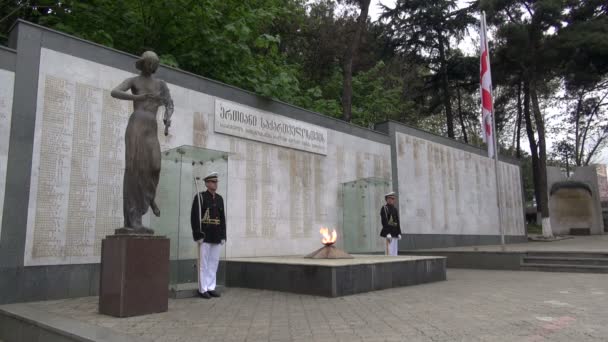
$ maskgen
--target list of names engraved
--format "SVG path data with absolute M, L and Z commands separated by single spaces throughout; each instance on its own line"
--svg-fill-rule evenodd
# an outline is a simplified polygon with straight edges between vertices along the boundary
M 82 83 L 75 83 L 63 78 L 43 73 L 43 96 L 39 145 L 39 153 L 37 157 L 36 202 L 29 264 L 49 264 L 61 262 L 95 262 L 100 255 L 101 239 L 122 225 L 122 181 L 124 170 L 124 132 L 131 109 L 130 103 L 113 99 L 108 90 Z
M 64 79 L 48 75 L 44 79 L 44 91 L 39 163 L 37 201 L 33 242 L 32 258 L 65 257 L 65 228 L 67 219 L 72 145 L 72 134 L 74 94 L 74 84 Z
M 72 136 L 71 179 L 70 179 L 66 234 L 66 256 L 86 256 L 92 254 L 93 242 L 95 235 L 95 222 L 97 206 L 97 192 L 100 134 L 100 120 L 102 100 L 102 93 L 101 89 L 77 83 L 75 89 L 74 124 Z
M 125 165 L 124 158 L 124 133 L 132 107 L 130 103 L 112 98 L 108 90 L 103 91 L 101 118 L 101 141 L 99 157 L 99 173 L 97 189 L 97 193 L 94 249 L 94 256 L 100 256 L 102 238 L 107 235 L 112 234 L 117 227 L 121 227 L 123 223 L 122 200 L 122 184 Z
M 39 96 L 32 163 L 32 175 L 30 195 L 30 209 L 26 239 L 25 265 L 33 265 L 99 262 L 101 240 L 122 225 L 122 185 L 124 169 L 124 133 L 132 107 L 131 102 L 118 100 L 110 97 L 110 86 L 129 76 L 129 74 L 112 68 L 78 59 L 74 57 L 43 49 L 38 92 Z M 70 72 L 56 65 L 72 65 Z

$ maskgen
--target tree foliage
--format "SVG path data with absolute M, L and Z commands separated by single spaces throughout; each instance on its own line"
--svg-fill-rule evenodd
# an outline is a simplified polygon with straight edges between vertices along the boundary
M 451 43 L 452 39 L 458 40 L 462 38 L 467 28 L 477 22 L 472 16 L 469 8 L 458 8 L 456 0 L 438 0 L 434 1 L 420 0 L 398 0 L 393 8 L 385 7 L 385 11 L 382 17 L 386 23 L 387 30 L 397 50 L 401 53 L 413 56 L 420 64 L 425 66 L 435 76 L 433 80 L 436 84 L 432 88 L 441 90 L 440 98 L 446 118 L 447 136 L 455 138 L 450 77 L 450 59 L 454 55 Z

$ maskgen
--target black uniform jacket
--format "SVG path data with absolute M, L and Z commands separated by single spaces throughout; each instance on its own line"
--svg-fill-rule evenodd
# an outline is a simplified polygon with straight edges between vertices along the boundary
M 194 240 L 197 241 L 201 239 L 208 243 L 219 243 L 223 240 L 226 240 L 226 225 L 225 212 L 223 199 L 217 192 L 214 197 L 209 191 L 199 193 L 202 199 L 202 203 L 201 207 L 202 211 L 199 217 L 199 211 L 198 196 L 195 195 L 193 200 L 191 212 L 191 226 Z
M 385 237 L 389 234 L 394 238 L 401 234 L 399 219 L 399 215 L 397 209 L 392 205 L 387 204 L 382 207 L 380 213 L 382 224 L 382 229 L 380 233 L 381 237 Z

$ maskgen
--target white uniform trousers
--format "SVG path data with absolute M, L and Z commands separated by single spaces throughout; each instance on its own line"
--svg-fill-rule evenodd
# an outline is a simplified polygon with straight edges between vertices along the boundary
M 203 293 L 211 290 L 215 290 L 216 286 L 216 277 L 221 251 L 222 244 L 203 243 L 199 245 L 199 276 L 198 280 L 199 284 L 199 291 Z
M 386 255 L 393 256 L 397 256 L 398 254 L 398 238 L 389 238 L 391 239 L 386 239 Z

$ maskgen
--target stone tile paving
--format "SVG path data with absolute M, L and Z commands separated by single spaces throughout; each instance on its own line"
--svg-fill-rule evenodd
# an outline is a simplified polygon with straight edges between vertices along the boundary
M 97 314 L 97 297 L 90 297 L 28 304 L 42 310 L 157 341 L 423 341 L 578 341 L 608 341 L 608 274 L 554 273 L 450 269 L 448 273 L 448 281 L 393 289 L 333 299 L 268 291 L 232 288 L 226 290 L 222 298 L 209 300 L 195 298 L 170 301 L 168 313 L 120 319 Z

